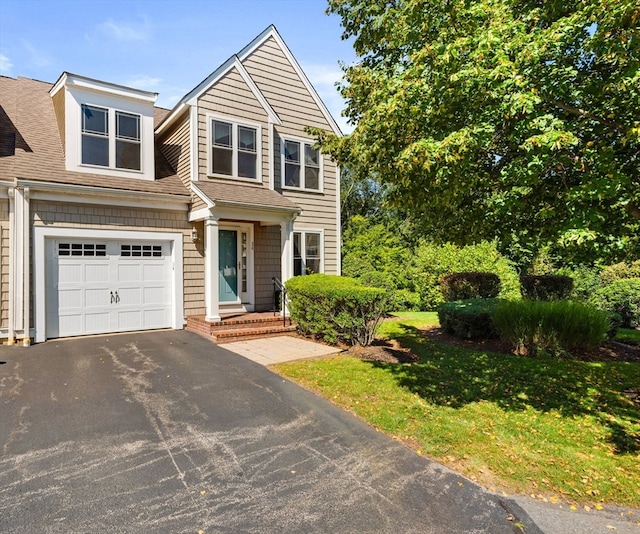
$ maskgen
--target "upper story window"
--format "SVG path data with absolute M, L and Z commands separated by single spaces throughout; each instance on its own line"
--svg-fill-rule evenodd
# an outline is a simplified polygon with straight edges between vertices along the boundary
M 210 171 L 212 175 L 257 180 L 260 174 L 259 155 L 260 132 L 259 127 L 240 124 L 228 121 L 216 119 L 211 119 L 211 160 Z
M 128 113 L 107 108 L 83 104 L 81 108 L 82 112 L 82 136 L 81 159 L 82 164 L 129 170 L 141 170 L 141 140 L 140 115 Z
M 285 139 L 283 143 L 282 157 L 283 163 L 282 167 L 283 171 L 282 182 L 284 187 L 319 191 L 322 189 L 322 173 L 321 156 L 318 150 L 314 149 L 312 143 Z

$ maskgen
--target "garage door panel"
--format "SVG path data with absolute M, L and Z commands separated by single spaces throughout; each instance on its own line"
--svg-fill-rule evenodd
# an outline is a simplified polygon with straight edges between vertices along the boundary
M 143 315 L 141 311 L 135 310 L 130 310 L 126 311 L 117 311 L 118 325 L 126 325 L 126 329 L 132 330 L 141 329 L 145 327 L 143 324 Z
M 161 286 L 157 287 L 145 287 L 143 291 L 143 303 L 146 305 L 162 305 L 166 303 L 166 289 Z
M 66 261 L 61 261 L 58 268 L 58 275 L 57 280 L 59 284 L 76 283 L 85 281 L 85 270 L 83 265 L 79 263 L 69 263 Z
M 144 323 L 151 328 L 161 328 L 163 324 L 166 324 L 167 320 L 167 313 L 165 309 L 159 309 L 155 310 L 144 310 Z
M 108 288 L 99 288 L 95 289 L 88 289 L 84 290 L 84 303 L 85 307 L 89 308 L 96 307 L 103 307 L 109 305 L 111 300 L 111 293 Z
M 111 323 L 110 320 L 110 312 L 99 312 L 97 313 L 86 313 L 85 316 L 84 328 L 86 333 L 102 333 L 110 330 Z M 64 332 L 62 328 L 60 329 Z
M 97 264 L 91 263 L 84 266 L 84 274 L 83 281 L 87 283 L 104 283 L 108 284 L 110 279 L 109 267 L 109 263 L 103 263 Z
M 165 278 L 165 265 L 161 264 L 143 265 L 143 276 L 146 281 L 153 282 L 153 281 L 162 282 Z
M 143 270 L 141 265 L 137 264 L 127 263 L 122 264 L 118 265 L 118 281 L 122 283 L 132 282 L 133 283 L 139 283 L 143 281 Z
M 119 306 L 121 307 L 135 305 L 139 305 L 143 304 L 143 289 L 139 287 L 133 288 L 121 288 L 118 290 L 119 300 Z
M 167 254 L 171 248 L 166 242 L 126 243 L 116 241 L 82 242 L 70 240 L 48 242 L 46 246 L 46 320 L 46 337 L 54 337 L 170 327 L 172 323 L 172 279 L 171 258 Z

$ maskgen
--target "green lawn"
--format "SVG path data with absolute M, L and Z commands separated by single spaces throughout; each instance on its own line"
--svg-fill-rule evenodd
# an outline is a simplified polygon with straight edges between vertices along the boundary
M 411 364 L 390 364 L 364 361 L 346 356 L 276 365 L 275 370 L 351 411 L 380 430 L 494 490 L 521 493 L 543 498 L 600 506 L 605 503 L 640 507 L 640 408 L 630 400 L 629 391 L 640 388 L 640 364 L 563 361 L 546 358 L 528 358 L 461 349 L 431 341 L 421 335 L 419 329 L 426 324 L 437 324 L 437 315 L 428 313 L 410 313 L 384 322 L 380 336 L 395 339 L 418 355 L 421 360 Z

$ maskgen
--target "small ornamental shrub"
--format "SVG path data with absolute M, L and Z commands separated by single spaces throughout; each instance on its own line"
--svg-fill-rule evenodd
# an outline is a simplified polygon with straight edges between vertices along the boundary
M 594 267 L 582 266 L 578 266 L 573 268 L 569 268 L 565 267 L 558 270 L 555 274 L 570 276 L 573 280 L 573 288 L 570 297 L 571 300 L 577 300 L 585 303 L 589 303 L 597 291 L 602 287 L 600 279 L 600 269 Z
M 523 299 L 548 301 L 565 299 L 570 296 L 573 288 L 573 280 L 570 276 L 554 275 L 524 275 L 520 277 L 521 289 Z
M 452 301 L 483 298 L 496 298 L 500 292 L 501 284 L 499 276 L 493 273 L 481 272 L 458 272 L 443 276 L 440 280 L 440 285 L 442 293 L 446 301 Z
M 461 338 L 468 339 L 494 338 L 498 337 L 498 333 L 493 324 L 492 315 L 494 309 L 500 300 L 496 299 L 471 299 L 452 302 L 445 302 L 438 307 L 438 316 L 441 328 L 447 333 Z
M 620 279 L 600 289 L 594 297 L 593 302 L 600 309 L 605 310 L 611 314 L 616 314 L 620 316 L 620 327 L 625 328 L 635 328 L 640 326 L 640 278 L 630 278 L 628 279 Z
M 302 334 L 314 336 L 331 343 L 341 342 L 353 345 L 368 345 L 373 342 L 377 329 L 388 310 L 391 298 L 390 293 L 385 289 L 366 287 L 356 280 L 345 277 L 317 274 L 295 277 L 286 282 L 288 302 L 291 318 L 297 323 L 298 329 Z
M 437 245 L 423 240 L 415 249 L 412 259 L 411 272 L 415 290 L 420 294 L 422 310 L 437 310 L 439 304 L 445 302 L 439 281 L 443 276 L 457 272 L 488 272 L 497 274 L 501 281 L 501 290 L 498 297 L 508 299 L 520 297 L 518 275 L 512 263 L 498 252 L 495 243 L 484 242 L 473 245 L 461 247 L 451 244 Z
M 524 300 L 520 301 L 504 301 L 495 307 L 493 314 L 493 323 L 503 339 L 511 343 L 517 354 L 529 356 L 540 355 L 561 356 L 572 351 L 593 349 L 606 339 L 610 324 L 609 315 L 605 312 L 579 302 L 571 301 L 541 301 Z
M 600 273 L 600 280 L 603 285 L 608 285 L 618 280 L 634 278 L 640 278 L 640 260 L 636 260 L 629 264 L 622 262 L 604 268 Z

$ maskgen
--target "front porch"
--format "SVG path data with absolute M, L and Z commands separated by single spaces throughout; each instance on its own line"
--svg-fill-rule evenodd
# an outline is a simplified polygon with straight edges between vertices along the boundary
M 186 329 L 212 339 L 217 344 L 256 339 L 290 334 L 296 331 L 296 327 L 289 318 L 283 318 L 279 313 L 269 312 L 253 312 L 251 313 L 221 313 L 221 321 L 207 322 L 204 315 L 188 316 Z

